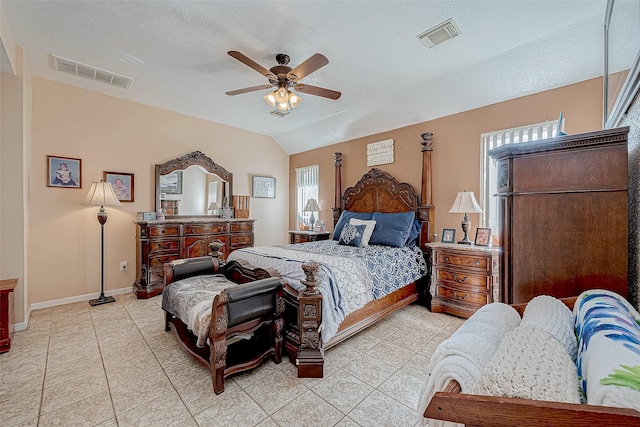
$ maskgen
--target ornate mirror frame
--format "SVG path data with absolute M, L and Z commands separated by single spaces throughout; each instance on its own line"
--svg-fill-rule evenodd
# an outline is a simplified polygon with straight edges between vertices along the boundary
M 215 162 L 210 158 L 200 151 L 194 151 L 185 155 L 161 164 L 155 164 L 155 190 L 156 194 L 155 201 L 155 208 L 156 212 L 161 206 L 160 192 L 160 176 L 165 175 L 178 170 L 183 170 L 191 166 L 197 165 L 202 167 L 209 173 L 215 174 L 228 183 L 228 194 L 224 194 L 224 197 L 228 197 L 229 205 L 231 202 L 231 197 L 233 194 L 233 174 L 229 172 L 223 167 Z

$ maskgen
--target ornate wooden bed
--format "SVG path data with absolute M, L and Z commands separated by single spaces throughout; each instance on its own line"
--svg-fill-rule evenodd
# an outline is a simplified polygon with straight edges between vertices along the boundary
M 289 286 L 285 286 L 285 348 L 291 362 L 298 366 L 298 377 L 323 377 L 323 352 L 378 321 L 389 314 L 418 300 L 426 306 L 430 305 L 430 296 L 426 277 L 405 286 L 382 298 L 371 301 L 361 308 L 351 313 L 341 322 L 337 334 L 324 344 L 321 338 L 320 326 L 322 322 L 322 296 L 316 288 L 316 276 L 319 266 L 309 263 L 304 268 L 307 279 L 301 283 L 307 286 L 305 290 L 299 292 Z M 409 183 L 400 183 L 387 173 L 375 168 L 366 173 L 354 186 L 348 188 L 342 193 L 341 182 L 342 153 L 335 153 L 335 206 L 333 210 L 334 227 L 344 209 L 354 212 L 377 212 L 394 213 L 411 211 L 415 212 L 415 218 L 421 221 L 419 244 L 423 252 L 432 235 L 433 218 L 431 164 L 432 142 L 432 133 L 424 133 L 422 137 L 422 187 L 419 195 Z

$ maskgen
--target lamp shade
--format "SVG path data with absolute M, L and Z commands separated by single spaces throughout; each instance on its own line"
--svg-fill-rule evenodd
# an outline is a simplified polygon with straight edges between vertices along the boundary
M 214 211 L 218 210 L 218 207 L 216 202 L 211 202 L 208 208 L 208 210 L 210 210 Z
M 308 199 L 305 206 L 303 210 L 305 212 L 315 212 L 320 211 L 319 205 L 318 204 L 315 198 L 312 198 Z
M 86 205 L 113 206 L 117 206 L 121 205 L 113 190 L 111 183 L 101 181 L 92 183 L 88 193 L 81 204 Z
M 475 198 L 473 192 L 467 192 L 466 190 L 458 193 L 452 207 L 449 211 L 449 213 L 482 213 L 482 210 Z

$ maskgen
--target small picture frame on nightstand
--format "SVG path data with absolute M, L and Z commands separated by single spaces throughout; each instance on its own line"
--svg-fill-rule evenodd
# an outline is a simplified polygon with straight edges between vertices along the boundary
M 455 229 L 450 229 L 444 228 L 442 232 L 442 238 L 441 242 L 444 243 L 454 243 L 455 239 Z
M 491 240 L 491 228 L 477 228 L 474 243 L 475 246 L 490 246 Z

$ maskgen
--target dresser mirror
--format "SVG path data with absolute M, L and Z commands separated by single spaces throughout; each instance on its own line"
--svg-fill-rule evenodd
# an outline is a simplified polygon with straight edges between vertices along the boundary
M 166 216 L 192 216 L 218 214 L 225 203 L 231 204 L 233 175 L 200 151 L 195 151 L 188 154 L 155 166 L 156 210 L 162 209 Z M 208 209 L 217 207 L 217 211 Z

